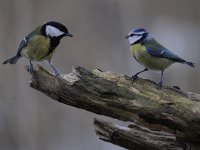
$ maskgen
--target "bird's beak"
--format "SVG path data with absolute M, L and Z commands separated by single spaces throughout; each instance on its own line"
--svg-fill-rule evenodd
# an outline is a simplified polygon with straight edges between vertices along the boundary
M 73 35 L 72 34 L 68 32 L 69 33 L 65 33 L 65 36 L 73 37 Z
M 125 38 L 128 39 L 129 37 L 129 35 L 126 35 Z

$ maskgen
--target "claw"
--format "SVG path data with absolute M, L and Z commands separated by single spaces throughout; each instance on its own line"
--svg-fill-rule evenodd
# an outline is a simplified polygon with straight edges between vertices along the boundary
M 162 81 L 159 82 L 155 85 L 159 88 L 162 88 L 163 86 Z
M 57 71 L 55 71 L 55 76 L 57 77 L 61 76 L 59 72 Z
M 131 77 L 132 83 L 134 82 L 134 79 L 135 81 L 138 77 L 138 75 L 136 74 Z
M 28 70 L 31 75 L 32 79 L 34 78 L 33 65 L 30 59 L 30 65 L 27 65 L 29 69 L 30 70 Z
M 148 69 L 147 68 L 143 68 L 145 69 L 137 73 L 131 77 L 132 82 L 133 84 L 133 81 L 137 79 L 139 74 L 143 72 L 148 71 Z
M 161 73 L 161 78 L 160 83 L 159 81 L 156 85 L 160 88 L 163 86 L 162 82 L 163 78 L 163 74 L 164 70 L 162 70 Z
M 51 61 L 49 61 L 49 63 L 53 69 L 55 73 L 55 76 L 58 77 L 60 76 L 60 74 L 57 70 L 53 65 Z

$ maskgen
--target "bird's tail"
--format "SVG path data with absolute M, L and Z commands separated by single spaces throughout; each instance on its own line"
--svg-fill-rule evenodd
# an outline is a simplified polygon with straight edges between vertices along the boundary
M 195 64 L 191 62 L 185 61 L 184 60 L 183 64 L 186 64 L 191 67 L 195 67 Z
M 12 64 L 16 64 L 19 58 L 21 58 L 21 55 L 18 55 L 14 56 L 10 58 L 3 62 L 3 64 L 8 64 L 8 63 Z

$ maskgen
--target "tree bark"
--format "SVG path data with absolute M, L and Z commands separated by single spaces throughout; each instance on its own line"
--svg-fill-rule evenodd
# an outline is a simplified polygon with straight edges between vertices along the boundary
M 177 150 L 181 150 L 190 149 L 190 145 L 186 143 L 180 142 L 177 141 L 175 136 L 176 135 L 165 132 L 152 131 L 147 128 L 142 127 L 135 124 L 134 124 L 130 127 L 124 127 L 108 122 L 103 121 L 98 119 L 95 119 L 94 124 L 96 133 L 99 137 L 102 140 L 121 146 L 128 149 L 135 150 L 168 150 L 172 149 Z
M 97 114 L 103 115 L 125 121 L 134 122 L 134 125 L 130 125 L 130 131 L 123 132 L 124 136 L 119 136 L 117 141 L 113 142 L 110 140 L 112 143 L 131 149 L 129 142 L 136 146 L 136 148 L 141 146 L 145 148 L 158 149 L 166 149 L 165 147 L 167 144 L 169 149 L 173 149 L 172 145 L 176 146 L 180 149 L 189 149 L 193 148 L 193 145 L 197 145 L 194 149 L 198 148 L 200 140 L 200 95 L 192 93 L 186 93 L 177 88 L 167 87 L 158 88 L 154 82 L 142 79 L 138 79 L 132 83 L 130 77 L 109 72 L 104 72 L 98 69 L 90 71 L 81 67 L 74 67 L 72 73 L 56 77 L 40 66 L 36 66 L 34 69 L 34 77 L 29 85 L 54 99 L 62 103 L 93 112 Z M 116 134 L 120 131 L 120 135 L 122 135 L 120 128 L 113 128 L 113 126 L 108 123 L 103 122 L 103 124 L 110 128 L 112 127 Z M 101 121 L 95 120 L 95 126 L 99 129 L 104 127 L 99 125 Z M 135 125 L 149 130 L 149 134 L 146 130 L 136 129 Z M 120 143 L 120 139 L 124 141 L 125 145 Z M 139 136 L 134 138 L 136 131 Z M 149 139 L 145 141 L 145 135 Z M 121 139 L 125 136 L 128 136 L 124 139 Z

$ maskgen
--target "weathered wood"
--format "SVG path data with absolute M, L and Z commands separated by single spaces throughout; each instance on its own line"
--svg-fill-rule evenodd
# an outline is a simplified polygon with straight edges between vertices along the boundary
M 176 139 L 175 135 L 165 132 L 161 132 L 153 131 L 143 127 L 141 127 L 135 124 L 133 124 L 131 128 L 129 127 L 125 127 L 121 126 L 108 122 L 102 121 L 104 120 L 95 119 L 94 124 L 96 133 L 99 137 L 100 139 L 120 146 L 128 149 L 135 150 L 169 150 L 173 149 L 176 150 L 183 150 L 190 149 L 190 147 L 188 144 L 179 142 Z
M 177 89 L 168 87 L 158 88 L 153 81 L 138 79 L 132 84 L 130 78 L 124 75 L 121 75 L 110 72 L 104 72 L 98 69 L 90 71 L 80 67 L 74 67 L 72 72 L 61 77 L 56 77 L 40 66 L 36 66 L 34 69 L 34 80 L 29 84 L 34 88 L 46 94 L 55 100 L 75 107 L 80 108 L 99 114 L 125 121 L 136 122 L 138 125 L 146 127 L 152 130 L 163 131 L 176 135 L 176 140 L 184 142 L 196 143 L 200 142 L 200 98 L 199 94 L 187 93 Z

